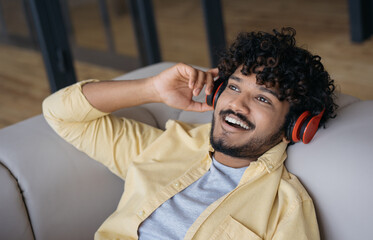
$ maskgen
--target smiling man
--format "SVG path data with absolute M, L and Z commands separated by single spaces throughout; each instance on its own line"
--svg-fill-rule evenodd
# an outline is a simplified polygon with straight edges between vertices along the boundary
M 178 64 L 154 77 L 131 81 L 106 81 L 90 80 L 77 83 L 50 96 L 43 102 L 43 112 L 48 123 L 61 137 L 106 166 L 115 174 L 125 180 L 125 190 L 116 211 L 105 221 L 95 234 L 95 239 L 304 239 L 320 239 L 314 207 L 311 199 L 297 178 L 286 170 L 284 164 L 288 144 L 300 141 L 309 142 L 320 125 L 333 116 L 336 106 L 333 101 L 334 84 L 318 58 L 295 45 L 295 30 L 288 28 L 270 33 L 258 32 L 242 33 L 227 51 L 223 53 L 218 68 L 204 72 L 183 64 Z M 191 111 L 203 111 L 214 110 L 212 124 L 193 125 L 171 120 L 166 124 L 166 131 L 130 119 L 118 118 L 110 114 L 114 111 L 151 102 L 160 102 L 175 108 Z M 198 95 L 206 85 L 207 103 L 194 102 L 192 97 Z
M 277 90 L 273 88 L 267 88 L 256 83 L 256 75 L 252 74 L 245 76 L 242 72 L 242 65 L 229 77 L 226 88 L 219 97 L 219 103 L 215 109 L 210 137 L 212 146 L 215 150 L 215 157 L 219 162 L 232 167 L 240 167 L 247 166 L 250 161 L 255 161 L 266 151 L 279 143 L 285 136 L 284 128 L 285 118 L 289 110 L 289 102 L 279 100 Z

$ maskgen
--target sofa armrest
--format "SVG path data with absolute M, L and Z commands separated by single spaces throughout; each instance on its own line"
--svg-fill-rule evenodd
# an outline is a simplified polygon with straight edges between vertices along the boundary
M 32 230 L 30 222 L 28 218 L 28 213 L 23 201 L 21 190 L 18 185 L 17 179 L 16 179 L 5 165 L 0 164 L 0 187 L 1 191 L 0 196 L 0 239 L 23 239 L 27 240 L 34 239 Z M 17 229 L 14 229 L 14 226 L 17 226 Z M 3 161 L 0 159 L 1 163 Z
M 123 191 L 123 181 L 111 173 L 100 164 L 90 159 L 60 138 L 47 124 L 43 117 L 40 115 L 17 124 L 0 130 L 0 162 L 8 170 L 8 174 L 14 177 L 13 181 L 4 178 L 4 168 L 0 173 L 1 186 L 7 185 L 6 189 L 13 189 L 12 197 L 16 203 L 0 208 L 0 219 L 6 219 L 8 224 L 0 224 L 0 239 L 12 239 L 7 237 L 17 232 L 30 232 L 26 224 L 19 224 L 20 213 L 24 222 L 28 217 L 24 210 L 26 206 L 34 235 L 36 239 L 93 239 L 94 233 L 102 223 L 115 209 Z M 14 206 L 19 209 L 14 211 Z M 20 189 L 15 189 L 18 185 Z M 11 187 L 12 183 L 15 187 Z M 29 237 L 29 233 L 25 234 Z

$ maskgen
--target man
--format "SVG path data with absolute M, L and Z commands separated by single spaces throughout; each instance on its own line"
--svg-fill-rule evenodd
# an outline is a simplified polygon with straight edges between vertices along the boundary
M 295 30 L 288 28 L 273 34 L 258 32 L 240 34 L 234 44 L 223 54 L 218 68 L 203 72 L 184 64 L 178 64 L 154 77 L 132 81 L 102 81 L 92 80 L 81 82 L 59 91 L 46 99 L 43 104 L 44 115 L 48 122 L 58 134 L 76 147 L 107 166 L 114 173 L 125 180 L 125 190 L 116 211 L 105 221 L 95 235 L 95 239 L 293 239 L 320 239 L 313 202 L 296 177 L 289 173 L 284 166 L 287 144 L 301 140 L 308 143 L 316 130 L 311 126 L 323 125 L 328 118 L 333 116 L 336 106 L 333 102 L 334 85 L 317 56 L 295 46 Z M 130 119 L 120 119 L 108 113 L 121 109 L 151 102 L 162 102 L 172 107 L 190 111 L 203 111 L 214 110 L 212 124 L 193 125 L 169 120 L 164 131 Z M 200 93 L 205 85 L 209 103 L 194 102 L 191 97 Z M 213 79 L 218 76 L 218 80 L 214 83 Z

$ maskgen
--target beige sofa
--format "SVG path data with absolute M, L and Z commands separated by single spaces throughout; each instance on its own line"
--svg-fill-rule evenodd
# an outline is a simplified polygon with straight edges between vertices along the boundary
M 50 240 L 67 239 L 72 240 L 92 239 L 95 231 L 109 214 L 115 209 L 123 190 L 123 182 L 105 168 L 71 146 L 58 137 L 46 123 L 43 117 L 40 115 L 0 130 L 0 239 L 26 239 Z M 373 204 L 373 159 L 372 155 L 373 143 L 373 101 L 360 101 L 352 96 L 341 95 L 337 98 L 339 106 L 338 117 L 329 121 L 326 129 L 320 129 L 311 143 L 307 145 L 298 143 L 288 148 L 289 157 L 286 163 L 289 170 L 298 176 L 314 199 L 323 238 L 331 240 L 372 239 Z M 189 122 L 207 122 L 211 120 L 211 112 L 205 113 L 186 112 L 170 108 L 161 104 L 150 104 L 121 111 L 116 114 L 136 119 L 161 128 L 167 119 L 171 118 Z M 162 63 L 146 67 L 120 77 L 118 79 L 134 79 L 156 74 L 174 63 Z M 198 100 L 203 101 L 204 97 L 200 96 Z

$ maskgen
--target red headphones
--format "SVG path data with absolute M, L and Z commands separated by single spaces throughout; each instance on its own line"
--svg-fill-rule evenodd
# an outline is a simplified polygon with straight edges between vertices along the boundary
M 206 102 L 209 106 L 213 106 L 215 109 L 217 101 L 219 97 L 224 90 L 226 86 L 228 81 L 224 81 L 221 77 L 214 82 L 214 86 L 211 94 L 210 95 L 206 95 Z
M 312 139 L 316 133 L 318 129 L 320 121 L 325 111 L 325 109 L 323 109 L 317 116 L 313 115 L 308 111 L 303 112 L 298 118 L 289 125 L 287 133 L 287 137 L 293 142 L 298 142 L 301 140 L 303 143 L 308 144 Z
M 324 108 L 317 116 L 313 115 L 308 111 L 303 112 L 299 117 L 288 126 L 286 133 L 288 139 L 295 143 L 301 141 L 305 144 L 308 144 L 312 139 L 318 130 L 319 124 L 325 110 Z M 210 106 L 216 107 L 216 104 L 219 97 L 224 90 L 226 86 L 228 81 L 224 81 L 224 80 L 220 78 L 214 82 L 214 86 L 213 90 L 211 94 L 206 96 L 206 103 Z

